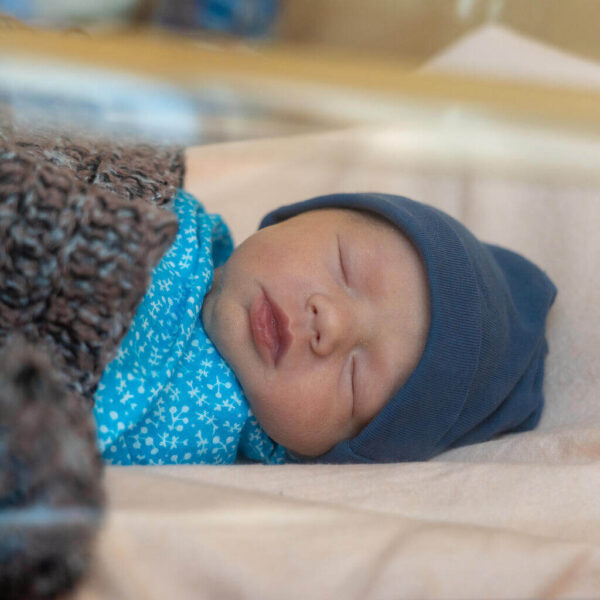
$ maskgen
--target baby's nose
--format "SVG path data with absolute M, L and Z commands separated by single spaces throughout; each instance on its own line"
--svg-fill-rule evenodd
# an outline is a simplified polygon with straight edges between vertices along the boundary
M 322 294 L 314 294 L 309 299 L 307 307 L 311 314 L 311 337 L 310 344 L 313 351 L 320 356 L 326 356 L 350 343 L 350 339 L 357 324 L 353 322 L 352 312 L 348 302 L 332 299 Z

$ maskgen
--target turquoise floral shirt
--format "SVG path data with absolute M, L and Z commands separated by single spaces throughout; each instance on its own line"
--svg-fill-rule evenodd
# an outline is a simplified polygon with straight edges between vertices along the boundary
M 108 365 L 97 388 L 94 411 L 97 424 L 98 445 L 105 461 L 112 464 L 127 465 L 133 464 L 232 463 L 240 456 L 266 463 L 281 463 L 287 460 L 286 450 L 267 436 L 254 417 L 239 382 L 206 334 L 202 325 L 201 310 L 204 297 L 212 284 L 214 269 L 224 263 L 233 251 L 233 243 L 228 229 L 220 216 L 206 214 L 201 204 L 191 195 L 180 190 L 172 206 L 179 219 L 179 230 L 173 245 L 153 271 L 152 280 L 116 356 Z

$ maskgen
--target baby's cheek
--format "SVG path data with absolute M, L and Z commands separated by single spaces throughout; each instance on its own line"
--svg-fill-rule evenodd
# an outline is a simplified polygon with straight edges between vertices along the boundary
M 244 268 L 261 271 L 266 268 L 268 270 L 279 265 L 282 252 L 282 245 L 273 240 L 261 238 L 260 240 L 250 240 L 246 247 L 240 246 L 244 251 L 242 258 Z
M 274 433 L 269 435 L 275 439 L 279 436 L 283 445 L 305 454 L 312 454 L 324 452 L 339 439 L 344 425 L 340 416 L 333 411 L 329 400 L 332 395 L 305 388 L 296 388 L 281 393 L 265 406 L 264 420 Z M 263 425 L 268 434 L 267 425 Z
M 283 439 L 289 440 L 290 437 L 295 437 L 298 427 L 298 419 L 300 415 L 300 402 L 290 400 L 291 395 L 287 392 L 279 391 L 279 387 L 272 387 L 256 391 L 246 394 L 252 410 L 259 423 L 272 438 L 283 444 Z

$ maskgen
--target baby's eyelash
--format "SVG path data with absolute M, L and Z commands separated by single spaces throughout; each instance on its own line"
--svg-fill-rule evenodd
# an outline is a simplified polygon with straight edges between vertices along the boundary
M 352 359 L 351 370 L 351 379 L 352 395 L 355 400 L 355 358 L 353 355 Z
M 341 270 L 345 283 L 348 284 L 348 279 L 344 263 L 340 240 L 338 234 L 337 239 L 338 243 L 338 247 L 339 261 Z

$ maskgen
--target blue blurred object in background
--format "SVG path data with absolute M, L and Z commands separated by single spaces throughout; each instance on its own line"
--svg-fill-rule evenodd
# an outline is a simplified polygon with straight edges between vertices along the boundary
M 91 25 L 97 23 L 115 22 L 124 23 L 138 21 L 143 13 L 157 24 L 177 29 L 210 31 L 242 37 L 267 37 L 271 35 L 279 12 L 280 0 L 152 0 L 100 0 L 90 3 L 73 0 L 0 0 L 0 12 L 32 24 L 68 26 L 79 24 Z
M 22 21 L 38 25 L 56 25 L 61 27 L 82 24 L 109 22 L 126 22 L 132 19 L 140 4 L 140 0 L 96 0 L 92 2 L 83 2 L 79 0 L 0 0 L 0 13 L 14 17 Z
M 156 18 L 162 24 L 189 29 L 198 28 L 245 37 L 265 37 L 271 33 L 278 13 L 280 0 L 165 0 L 157 10 Z
M 18 19 L 27 20 L 32 16 L 32 5 L 31 0 L 0 0 L 0 12 L 10 15 Z
M 264 36 L 269 34 L 277 14 L 278 0 L 201 0 L 197 3 L 201 6 L 201 25 L 209 29 L 249 36 Z

